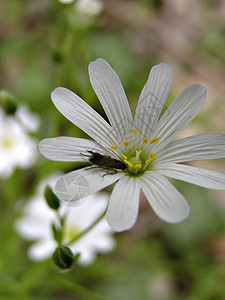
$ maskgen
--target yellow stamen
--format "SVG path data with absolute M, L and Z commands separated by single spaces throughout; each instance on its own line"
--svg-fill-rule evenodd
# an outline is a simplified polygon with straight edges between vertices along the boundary
M 152 159 L 155 159 L 155 153 L 153 151 L 150 155 L 151 160 Z
M 156 142 L 159 138 L 160 137 L 156 137 L 154 138 L 151 140 L 150 140 L 149 144 L 152 144 Z
M 124 161 L 128 166 L 133 167 L 133 164 L 128 161 L 129 160 L 124 160 Z
M 123 155 L 121 156 L 124 161 L 127 160 L 127 156 Z
M 133 130 L 133 132 L 136 136 L 137 132 L 137 129 L 135 128 Z
M 153 151 L 150 155 L 150 159 L 146 160 L 146 164 L 148 164 L 154 160 L 155 160 L 155 154 Z
M 124 146 L 128 146 L 129 144 L 129 142 L 127 140 L 123 142 Z
M 113 145 L 110 147 L 114 150 L 116 150 L 118 147 L 119 146 Z
M 147 144 L 148 142 L 148 137 L 146 137 L 143 139 L 143 143 Z
M 136 164 L 133 168 L 137 170 L 138 170 L 142 168 L 142 165 L 140 164 Z

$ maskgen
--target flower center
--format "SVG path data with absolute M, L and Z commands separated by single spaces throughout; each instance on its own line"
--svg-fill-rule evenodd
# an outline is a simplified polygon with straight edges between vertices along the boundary
M 122 153 L 121 157 L 124 162 L 126 163 L 127 167 L 124 171 L 129 174 L 133 176 L 136 176 L 141 174 L 146 170 L 150 170 L 152 161 L 154 161 L 156 157 L 154 152 L 152 151 L 151 150 L 152 146 L 151 145 L 157 142 L 158 142 L 159 137 L 155 137 L 149 141 L 148 137 L 145 137 L 137 142 L 137 138 L 134 137 L 135 136 L 137 135 L 137 129 L 134 128 L 133 131 L 134 136 L 133 137 L 131 141 L 125 140 L 121 146 L 113 145 L 110 147 L 114 150 L 118 150 L 121 154 Z
M 6 138 L 3 138 L 2 142 L 1 142 L 3 149 L 7 150 L 11 150 L 9 149 L 13 148 L 13 144 L 14 144 L 12 139 L 8 137 L 4 137 Z
M 65 228 L 65 238 L 68 242 L 69 241 L 76 237 L 80 232 L 79 228 L 70 224 Z

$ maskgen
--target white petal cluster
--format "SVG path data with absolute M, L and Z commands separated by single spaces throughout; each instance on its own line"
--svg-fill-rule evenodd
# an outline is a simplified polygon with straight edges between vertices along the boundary
M 53 237 L 51 227 L 53 223 L 58 225 L 58 220 L 55 211 L 49 208 L 44 198 L 44 189 L 46 185 L 55 182 L 57 176 L 55 175 L 50 178 L 42 182 L 36 195 L 29 200 L 23 212 L 23 216 L 15 223 L 16 230 L 26 239 L 34 241 L 33 245 L 29 247 L 28 254 L 31 260 L 35 261 L 39 261 L 50 258 L 57 244 Z M 60 215 L 66 215 L 65 224 L 65 238 L 63 243 L 67 243 L 71 239 L 89 227 L 105 210 L 107 205 L 108 197 L 107 193 L 99 193 L 94 195 L 90 195 L 85 203 L 81 206 L 68 208 L 64 207 L 60 207 L 59 212 Z M 115 241 L 112 235 L 113 232 L 104 217 L 97 225 L 71 245 L 69 246 L 75 254 L 80 252 L 80 256 L 77 263 L 83 265 L 87 265 L 93 263 L 97 253 L 106 253 L 112 251 L 115 246 Z
M 102 11 L 103 7 L 103 2 L 100 0 L 77 0 L 76 4 L 75 5 L 77 12 L 82 14 L 89 15 L 93 15 L 93 16 L 97 15 Z
M 23 126 L 22 121 L 27 119 L 28 113 L 23 120 L 23 114 L 20 110 L 20 116 L 21 122 L 18 122 L 15 117 L 11 116 L 6 116 L 2 110 L 0 110 L 0 172 L 0 177 L 6 178 L 10 176 L 15 168 L 18 167 L 23 169 L 28 168 L 34 163 L 37 155 L 36 141 L 28 135 L 27 128 Z M 29 115 L 29 122 L 32 123 L 33 119 L 32 115 Z M 35 116 L 34 122 L 37 123 L 37 117 Z
M 42 155 L 49 159 L 59 161 L 83 161 L 90 162 L 90 153 L 102 154 L 102 163 L 96 162 L 95 167 L 73 171 L 60 177 L 53 189 L 55 194 L 68 205 L 77 205 L 82 203 L 82 198 L 94 193 L 108 186 L 113 183 L 117 182 L 110 197 L 106 215 L 108 222 L 115 231 L 122 231 L 131 228 L 136 221 L 138 213 L 140 191 L 143 191 L 148 201 L 157 215 L 166 222 L 175 223 L 184 220 L 189 214 L 189 206 L 184 197 L 170 182 L 166 177 L 174 178 L 204 187 L 221 190 L 225 189 L 225 175 L 220 173 L 188 166 L 181 163 L 197 160 L 225 158 L 225 132 L 219 132 L 202 134 L 174 141 L 175 137 L 193 120 L 203 107 L 207 94 L 206 88 L 200 84 L 192 84 L 183 90 L 174 100 L 167 110 L 163 113 L 163 109 L 172 84 L 172 70 L 167 64 L 162 63 L 152 68 L 148 79 L 142 91 L 137 105 L 135 117 L 133 117 L 124 89 L 118 76 L 108 63 L 101 58 L 89 64 L 89 75 L 92 86 L 108 118 L 109 124 L 83 100 L 77 95 L 65 88 L 57 88 L 51 93 L 52 100 L 58 110 L 69 120 L 90 136 L 92 140 L 70 137 L 59 137 L 42 140 L 39 144 L 39 149 Z M 112 163 L 111 171 L 103 167 L 106 162 L 105 156 L 110 156 L 119 161 L 123 161 L 125 167 L 115 167 L 119 164 Z M 78 192 L 79 188 L 83 191 L 83 195 Z
M 103 9 L 103 1 L 101 0 L 78 0 L 76 1 L 75 2 L 75 8 L 76 12 L 82 15 L 87 16 L 95 16 L 99 14 Z M 60 0 L 58 1 L 64 4 L 69 4 L 75 1 L 73 0 Z

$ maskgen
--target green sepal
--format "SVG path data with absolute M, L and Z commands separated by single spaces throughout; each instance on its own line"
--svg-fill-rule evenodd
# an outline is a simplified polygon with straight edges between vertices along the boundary
M 81 254 L 80 253 L 76 253 L 74 256 L 74 262 L 76 262 L 79 258 Z
M 57 228 L 53 222 L 52 226 L 52 230 L 54 238 L 56 241 L 56 242 L 60 244 L 62 241 L 63 235 L 62 230 L 61 228 Z
M 7 115 L 14 115 L 17 109 L 17 106 L 15 97 L 11 95 L 11 94 L 4 90 L 1 90 L 0 93 L 0 104 L 4 111 Z
M 53 193 L 52 189 L 48 186 L 46 186 L 45 191 L 45 198 L 47 203 L 49 207 L 55 210 L 59 210 L 58 209 L 60 206 L 60 201 L 57 196 Z
M 52 258 L 54 262 L 59 268 L 63 269 L 67 269 L 72 267 L 74 260 L 74 256 L 72 252 L 68 247 L 62 245 L 58 245 L 60 246 L 57 246 L 53 253 Z

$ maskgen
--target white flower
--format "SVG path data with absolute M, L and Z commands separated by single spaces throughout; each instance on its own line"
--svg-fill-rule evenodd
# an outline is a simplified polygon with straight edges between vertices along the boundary
M 10 176 L 16 167 L 23 168 L 27 168 L 31 166 L 34 162 L 37 154 L 36 145 L 36 141 L 30 137 L 21 125 L 11 116 L 6 116 L 0 108 L 0 170 L 0 176 L 5 178 Z
M 101 12 L 103 8 L 103 4 L 101 0 L 77 0 L 76 4 L 75 5 L 77 12 L 82 13 L 80 14 L 91 15 L 97 15 Z
M 77 170 L 62 176 L 57 182 L 54 188 L 54 192 L 62 201 L 75 203 L 80 201 L 80 196 L 77 192 L 77 186 L 86 187 L 90 194 L 96 192 L 117 181 L 110 198 L 106 214 L 108 222 L 114 230 L 119 231 L 131 228 L 135 223 L 138 213 L 140 189 L 142 190 L 156 214 L 166 222 L 175 223 L 184 220 L 189 214 L 189 207 L 185 199 L 179 192 L 164 176 L 181 180 L 207 188 L 221 190 L 225 189 L 225 175 L 220 173 L 189 166 L 180 163 L 197 160 L 216 159 L 225 157 L 225 133 L 206 133 L 173 141 L 176 136 L 192 121 L 202 108 L 205 102 L 207 91 L 205 87 L 199 84 L 191 84 L 176 98 L 161 117 L 161 112 L 172 84 L 172 72 L 169 66 L 163 63 L 157 65 L 152 68 L 147 82 L 143 89 L 138 102 L 134 120 L 122 85 L 117 75 L 105 60 L 98 59 L 89 65 L 89 74 L 91 83 L 109 119 L 110 125 L 84 101 L 66 88 L 56 88 L 52 93 L 52 100 L 59 111 L 73 123 L 80 128 L 94 140 L 89 140 L 80 138 L 62 137 L 47 139 L 40 142 L 39 147 L 41 154 L 50 159 L 58 161 L 88 161 L 88 157 L 82 154 L 89 154 L 87 150 L 118 158 L 110 151 L 110 147 L 127 165 L 126 169 L 115 172 L 100 168 L 89 168 Z
M 75 0 L 59 0 L 59 2 L 67 4 L 71 3 Z
M 55 211 L 49 208 L 44 198 L 44 187 L 51 182 L 55 182 L 56 175 L 50 179 L 43 181 L 36 196 L 30 199 L 24 210 L 24 216 L 16 222 L 16 229 L 26 239 L 36 241 L 29 249 L 28 252 L 30 259 L 37 261 L 43 260 L 51 256 L 57 244 L 53 237 L 51 226 L 53 223 L 58 225 L 58 221 Z M 69 209 L 64 206 L 59 208 L 59 214 L 62 215 L 66 214 L 65 225 L 65 240 L 62 242 L 66 243 L 88 227 L 105 211 L 108 199 L 108 195 L 104 193 L 97 193 L 97 194 L 89 196 L 87 201 L 80 207 L 74 207 Z M 112 230 L 107 223 L 105 216 L 97 225 L 71 245 L 69 246 L 75 253 L 79 253 L 81 254 L 77 262 L 82 265 L 87 265 L 92 263 L 96 257 L 96 253 L 104 253 L 112 251 L 115 246 L 115 241 L 112 236 L 113 231 Z

